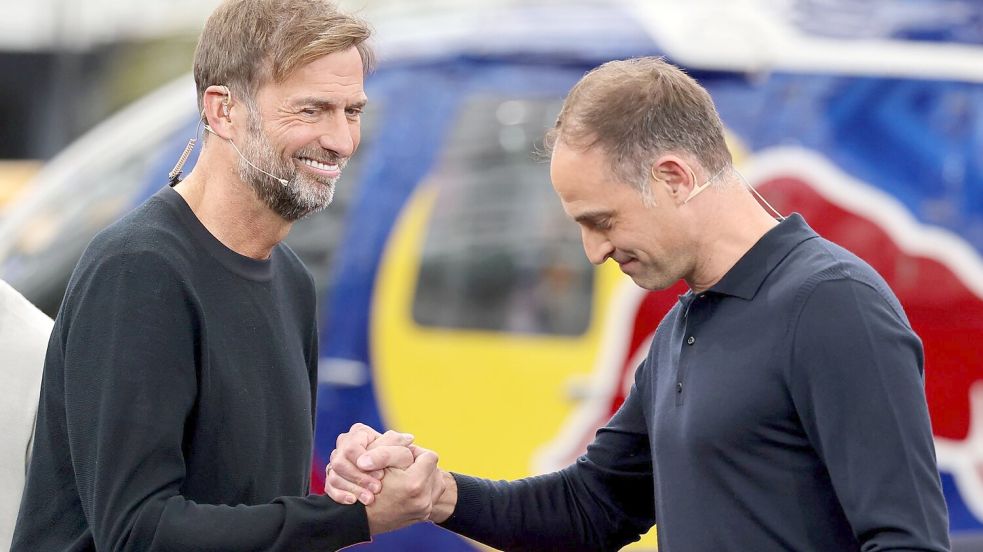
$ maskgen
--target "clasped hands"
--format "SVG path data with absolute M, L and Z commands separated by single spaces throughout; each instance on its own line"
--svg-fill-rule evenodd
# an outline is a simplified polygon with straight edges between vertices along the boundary
M 340 504 L 352 504 L 358 501 L 365 505 L 371 534 L 375 535 L 401 528 L 420 521 L 442 522 L 450 516 L 456 503 L 456 484 L 452 476 L 437 467 L 438 455 L 413 443 L 413 435 L 391 431 L 381 434 L 367 425 L 355 423 L 349 431 L 339 436 L 326 468 L 325 494 Z

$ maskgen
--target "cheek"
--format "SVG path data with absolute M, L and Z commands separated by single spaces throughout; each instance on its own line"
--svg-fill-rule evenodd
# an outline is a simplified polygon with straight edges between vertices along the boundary
M 654 255 L 662 251 L 659 241 L 654 239 L 652 235 L 647 235 L 643 233 L 633 232 L 622 234 L 616 237 L 615 243 L 620 245 L 620 247 L 629 252 L 634 251 L 643 254 Z
M 316 144 L 320 142 L 321 134 L 317 129 L 310 126 L 298 130 L 298 132 L 295 143 L 300 144 L 303 146 L 307 146 L 311 144 Z
M 356 122 L 351 125 L 351 135 L 353 147 L 353 152 L 359 146 L 360 140 L 360 122 Z

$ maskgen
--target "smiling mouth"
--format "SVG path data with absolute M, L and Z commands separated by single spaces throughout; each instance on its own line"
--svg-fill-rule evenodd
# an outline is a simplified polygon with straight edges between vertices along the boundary
M 303 164 L 320 172 L 332 174 L 336 174 L 340 172 L 340 167 L 338 163 L 326 163 L 309 158 L 304 157 L 297 159 Z

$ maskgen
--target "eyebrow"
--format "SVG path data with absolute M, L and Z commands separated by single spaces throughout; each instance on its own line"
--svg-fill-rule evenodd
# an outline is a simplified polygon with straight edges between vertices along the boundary
M 608 211 L 588 211 L 577 215 L 573 219 L 575 222 L 583 224 L 596 224 L 605 218 L 610 217 L 611 213 Z
M 320 109 L 326 109 L 335 107 L 339 105 L 339 102 L 316 97 L 302 97 L 291 103 L 296 106 L 312 105 Z M 345 108 L 352 108 L 363 109 L 367 104 L 368 100 L 364 98 L 363 99 L 350 103 L 345 104 Z

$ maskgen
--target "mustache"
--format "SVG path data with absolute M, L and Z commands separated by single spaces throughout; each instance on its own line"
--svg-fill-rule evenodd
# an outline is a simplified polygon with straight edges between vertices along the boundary
M 296 152 L 295 157 L 300 158 L 307 158 L 324 164 L 337 165 L 342 169 L 346 165 L 349 159 L 348 157 L 339 155 L 331 151 L 318 148 L 306 147 Z

